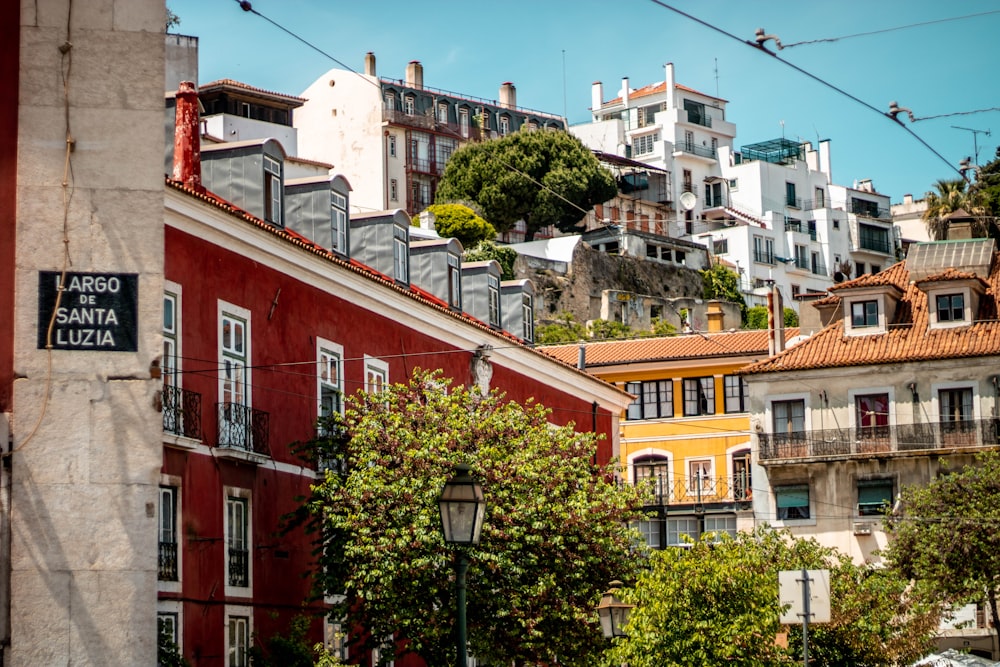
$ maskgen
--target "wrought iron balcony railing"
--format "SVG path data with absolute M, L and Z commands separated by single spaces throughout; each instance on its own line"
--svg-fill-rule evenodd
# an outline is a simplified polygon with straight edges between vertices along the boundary
M 201 426 L 201 394 L 171 385 L 164 385 L 162 392 L 162 402 L 163 428 L 165 432 L 194 439 L 200 439 L 202 435 Z
M 228 563 L 228 577 L 229 585 L 236 587 L 249 587 L 249 551 L 245 549 L 236 549 L 230 547 L 228 551 L 229 560 Z
M 762 251 L 754 250 L 754 262 L 759 263 L 774 265 L 775 263 L 775 257 L 772 251 L 771 253 Z
M 674 150 L 707 158 L 717 158 L 717 152 L 714 148 L 687 142 L 679 142 L 675 144 Z
M 649 505 L 694 504 L 729 502 L 751 502 L 751 488 L 749 478 L 735 477 L 672 478 L 668 479 L 658 478 L 647 478 L 636 482 L 636 486 L 647 486 L 650 490 Z
M 844 458 L 857 455 L 930 451 L 955 448 L 991 446 L 1000 445 L 1000 417 L 991 419 L 937 422 L 886 426 L 876 426 L 842 429 L 826 429 L 777 434 L 758 434 L 761 461 L 803 458 Z
M 178 581 L 178 560 L 177 556 L 178 546 L 176 542 L 159 542 L 158 573 L 158 579 L 162 581 Z
M 265 411 L 254 409 L 238 403 L 217 403 L 218 425 L 218 447 L 235 449 L 270 456 L 268 439 L 269 431 L 269 414 Z

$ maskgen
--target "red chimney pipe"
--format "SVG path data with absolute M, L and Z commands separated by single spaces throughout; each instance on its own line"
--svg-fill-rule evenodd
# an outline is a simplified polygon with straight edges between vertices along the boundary
M 181 81 L 176 96 L 175 134 L 174 151 L 173 178 L 196 190 L 203 190 L 201 182 L 200 149 L 200 129 L 198 93 L 193 82 Z

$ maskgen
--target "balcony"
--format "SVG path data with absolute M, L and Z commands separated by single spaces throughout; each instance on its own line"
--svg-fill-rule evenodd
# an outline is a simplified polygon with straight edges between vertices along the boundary
M 178 563 L 177 550 L 178 546 L 176 542 L 159 542 L 158 573 L 158 579 L 161 581 L 178 581 Z
M 717 156 L 717 152 L 715 148 L 700 145 L 689 142 L 679 142 L 674 145 L 674 152 L 681 152 L 706 158 L 715 159 Z
M 749 479 L 738 477 L 706 477 L 704 478 L 670 479 L 654 478 L 651 482 L 649 478 L 639 481 L 637 485 L 650 485 L 651 495 L 646 504 L 658 506 L 680 504 L 735 503 L 751 502 L 751 487 Z
M 859 456 L 893 454 L 900 455 L 951 449 L 988 447 L 1000 445 L 1000 418 L 994 419 L 936 422 L 887 426 L 875 426 L 845 429 L 830 429 L 806 431 L 783 434 L 758 434 L 761 462 L 801 459 L 843 459 Z
M 686 110 L 687 122 L 693 124 L 709 128 L 712 128 L 712 120 L 711 116 L 704 112 L 700 112 L 688 109 Z
M 171 385 L 164 385 L 162 391 L 162 404 L 163 426 L 164 432 L 193 439 L 201 439 L 202 435 L 201 426 L 201 397 L 199 393 L 187 390 Z
M 879 207 L 876 203 L 864 200 L 855 199 L 851 199 L 850 204 L 850 212 L 858 216 L 872 219 L 883 220 L 891 220 L 891 210 Z
M 239 549 L 230 547 L 228 550 L 228 580 L 229 586 L 238 587 L 249 587 L 249 551 L 245 549 Z
M 238 403 L 216 403 L 218 418 L 218 448 L 266 457 L 270 456 L 268 439 L 269 431 L 269 414 L 261 410 L 254 409 Z
M 774 265 L 776 264 L 776 259 L 773 252 L 766 252 L 754 249 L 754 262 L 763 264 Z

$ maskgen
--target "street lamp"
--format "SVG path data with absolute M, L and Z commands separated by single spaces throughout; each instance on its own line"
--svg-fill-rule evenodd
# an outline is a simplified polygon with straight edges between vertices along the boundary
M 618 580 L 610 582 L 610 588 L 603 595 L 597 609 L 604 637 L 610 639 L 618 637 L 627 637 L 624 628 L 628 621 L 630 613 L 634 605 L 624 603 L 615 595 L 623 584 Z
M 444 484 L 439 501 L 443 535 L 446 543 L 460 547 L 473 546 L 479 544 L 486 504 L 481 486 L 471 477 L 469 466 L 461 464 L 456 466 L 454 476 Z M 457 663 L 458 667 L 467 667 L 466 594 L 466 574 L 468 567 L 468 558 L 464 549 L 460 548 L 456 553 L 456 601 L 457 607 L 456 630 Z

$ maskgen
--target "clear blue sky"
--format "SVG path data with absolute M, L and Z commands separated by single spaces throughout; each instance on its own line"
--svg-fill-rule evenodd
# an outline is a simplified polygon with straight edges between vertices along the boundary
M 253 9 L 312 43 L 351 68 L 361 72 L 365 52 L 375 52 L 379 76 L 402 79 L 408 61 L 421 60 L 427 86 L 495 100 L 501 82 L 514 82 L 520 106 L 565 115 L 572 125 L 589 120 L 591 83 L 602 80 L 606 98 L 613 97 L 625 75 L 633 88 L 663 80 L 663 63 L 675 63 L 677 83 L 728 99 L 727 119 L 737 124 L 736 147 L 778 137 L 831 140 L 834 182 L 845 185 L 870 177 L 877 189 L 898 203 L 906 192 L 920 198 L 940 178 L 954 178 L 959 160 L 972 154 L 976 136 L 980 165 L 991 160 L 1000 141 L 1000 112 L 994 111 L 904 123 L 946 159 L 947 164 L 890 120 L 762 53 L 648 0 L 514 0 L 479 2 L 441 0 L 252 0 Z M 1000 107 L 996 64 L 1000 59 L 1000 12 L 1000 3 L 990 0 L 943 2 L 939 0 L 835 0 L 663 0 L 667 4 L 751 42 L 758 26 L 779 37 L 783 44 L 848 35 L 974 14 L 982 16 L 783 49 L 777 55 L 884 112 L 892 99 L 921 117 Z M 168 0 L 167 4 L 182 20 L 176 32 L 200 37 L 200 83 L 224 77 L 283 93 L 298 94 L 327 70 L 338 65 L 231 0 Z M 991 137 L 950 126 L 992 131 Z

